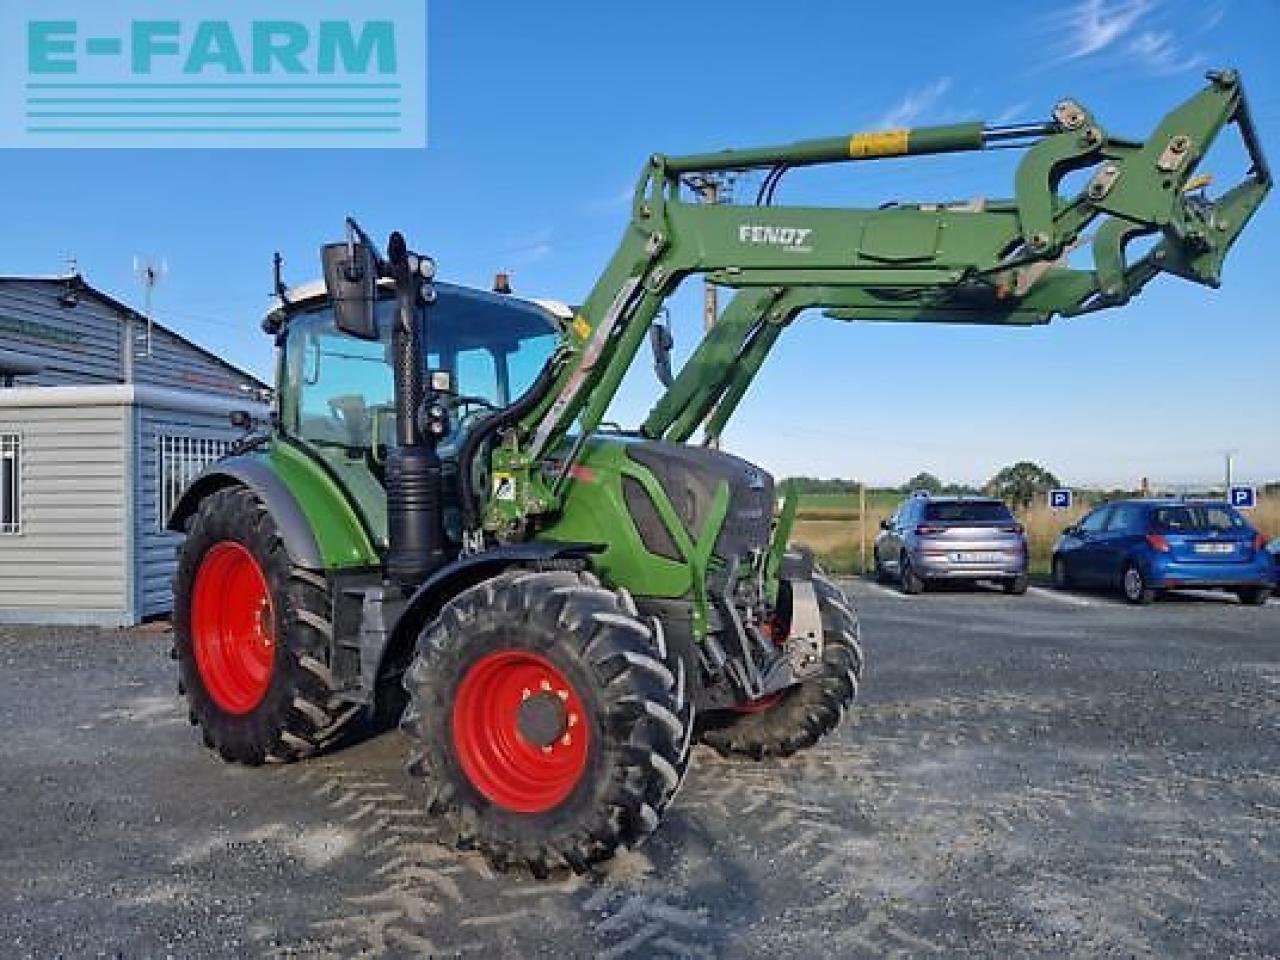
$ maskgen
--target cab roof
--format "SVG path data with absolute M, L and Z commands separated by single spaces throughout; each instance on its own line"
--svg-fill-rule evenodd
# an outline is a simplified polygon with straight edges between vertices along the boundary
M 437 281 L 434 286 L 444 291 L 483 300 L 490 300 L 496 304 L 531 304 L 547 314 L 561 327 L 573 318 L 574 312 L 570 306 L 558 300 L 540 298 L 526 299 L 507 294 L 500 294 L 477 288 Z M 285 296 L 291 310 L 303 310 L 319 306 L 327 301 L 327 289 L 323 279 L 316 279 L 287 290 Z M 270 309 L 264 318 L 264 326 L 279 316 L 284 306 L 280 298 L 275 298 Z M 379 289 L 389 293 L 394 285 L 386 278 L 379 280 Z

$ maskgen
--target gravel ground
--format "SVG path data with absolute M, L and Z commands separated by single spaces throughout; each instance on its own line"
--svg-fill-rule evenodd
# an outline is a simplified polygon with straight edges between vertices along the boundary
M 493 876 L 479 859 L 444 848 L 401 768 L 406 743 L 394 732 L 304 764 L 252 770 L 226 766 L 203 750 L 176 697 L 165 632 L 0 629 L 1 822 L 0 937 L 5 957 L 309 957 L 461 955 L 482 957 L 1149 956 L 1280 957 L 1280 606 L 1246 609 L 1231 601 L 1189 597 L 1138 610 L 1098 596 L 950 591 L 911 598 L 857 583 L 870 671 L 854 722 L 810 754 L 788 762 L 728 763 L 700 749 L 690 779 L 654 840 L 595 876 L 542 882 Z

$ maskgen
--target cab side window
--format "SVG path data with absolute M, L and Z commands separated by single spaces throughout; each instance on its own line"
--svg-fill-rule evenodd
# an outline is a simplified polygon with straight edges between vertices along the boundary
M 298 386 L 297 433 L 303 439 L 322 446 L 336 446 L 351 449 L 367 449 L 372 445 L 374 417 L 377 411 L 390 409 L 393 402 L 393 373 L 387 357 L 387 344 L 383 341 L 366 341 L 339 334 L 333 326 L 331 314 L 327 312 L 296 320 L 290 336 L 290 349 L 297 352 L 300 373 Z

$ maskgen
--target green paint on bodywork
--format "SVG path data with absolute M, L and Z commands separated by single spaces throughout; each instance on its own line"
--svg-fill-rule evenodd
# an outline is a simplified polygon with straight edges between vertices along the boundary
M 325 567 L 329 569 L 341 569 L 376 566 L 381 565 L 381 556 L 347 494 L 321 466 L 305 453 L 290 443 L 276 439 L 256 457 L 264 459 L 293 495 L 305 516 L 317 542 Z
M 767 597 L 771 604 L 776 604 L 781 562 L 793 530 L 799 501 L 799 493 L 795 484 L 789 482 L 784 485 L 782 505 L 774 530 L 765 569 L 765 577 Z
M 564 491 L 563 507 L 553 520 L 539 531 L 537 539 L 601 544 L 605 549 L 592 557 L 592 568 L 612 585 L 624 588 L 639 598 L 691 599 L 695 634 L 700 639 L 705 633 L 707 617 L 706 573 L 714 561 L 714 545 L 728 513 L 731 496 L 727 482 L 719 484 L 701 530 L 690 535 L 663 487 L 648 469 L 626 455 L 627 440 L 596 436 L 585 443 Z M 623 477 L 633 478 L 646 491 L 681 557 L 675 560 L 649 553 L 630 515 L 623 491 Z

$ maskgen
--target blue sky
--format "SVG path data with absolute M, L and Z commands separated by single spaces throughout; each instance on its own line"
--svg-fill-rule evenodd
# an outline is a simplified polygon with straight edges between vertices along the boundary
M 464 3 L 439 1 L 429 7 L 429 149 L 404 151 L 8 151 L 0 273 L 57 273 L 72 255 L 91 281 L 131 301 L 141 300 L 132 269 L 134 256 L 165 258 L 170 268 L 155 301 L 161 320 L 264 377 L 272 366 L 272 346 L 256 325 L 269 299 L 271 253 L 280 248 L 294 283 L 318 274 L 318 245 L 340 236 L 342 217 L 353 212 L 378 236 L 398 227 L 438 259 L 445 279 L 487 286 L 496 270 L 510 271 L 521 294 L 580 300 L 607 260 L 625 224 L 627 195 L 645 157 L 835 134 L 865 128 L 955 121 L 1041 119 L 1064 94 L 1085 102 L 1114 132 L 1145 136 L 1165 110 L 1195 91 L 1211 65 L 1241 69 L 1273 164 L 1280 165 L 1280 4 L 1265 1 L 1087 0 L 1068 3 L 886 4 L 835 2 Z M 807 315 L 790 330 L 728 432 L 728 447 L 776 471 L 899 482 L 922 468 L 955 480 L 980 481 L 1015 459 L 1035 458 L 1071 482 L 1193 481 L 1218 477 L 1224 449 L 1236 450 L 1239 473 L 1258 480 L 1280 478 L 1280 434 L 1275 393 L 1280 357 L 1275 275 L 1280 246 L 1280 201 L 1273 196 L 1238 246 L 1219 292 L 1163 277 L 1129 308 L 1030 330 L 841 324 Z M 897 161 L 806 174 L 784 182 L 778 201 L 871 206 L 893 198 L 936 200 L 1009 195 L 1015 155 L 999 154 Z M 635 422 L 656 393 L 647 362 L 627 382 L 614 410 L 618 420 Z M 700 326 L 696 289 L 673 304 L 677 341 L 686 353 Z

